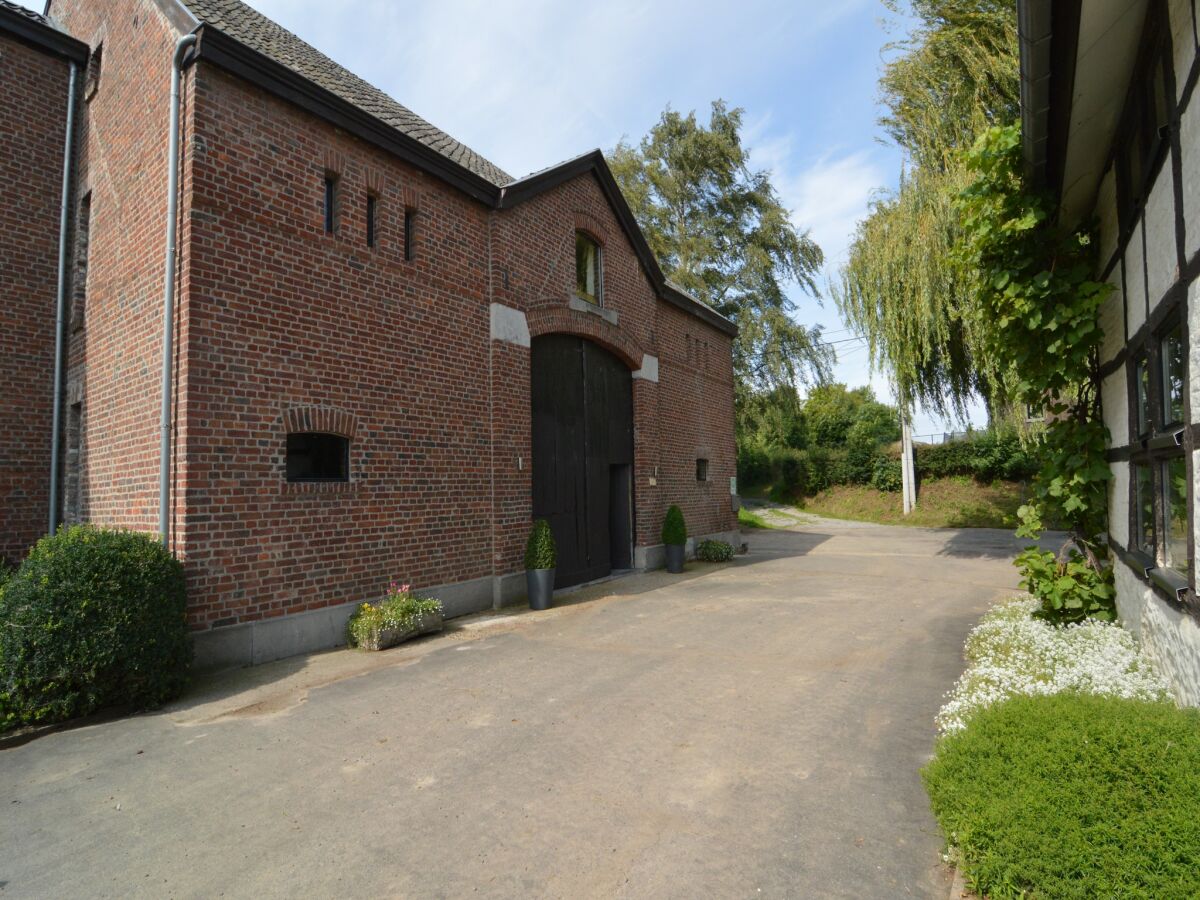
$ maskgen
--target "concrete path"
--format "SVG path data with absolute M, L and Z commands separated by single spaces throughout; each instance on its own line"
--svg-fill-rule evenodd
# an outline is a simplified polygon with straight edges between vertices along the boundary
M 334 651 L 208 679 L 186 701 L 156 713 L 53 733 L 0 752 L 0 893 L 3 897 L 166 896 L 840 897 L 947 897 L 951 883 L 937 856 L 941 844 L 917 773 L 931 751 L 938 702 L 961 670 L 962 638 L 989 603 L 1015 586 L 1009 534 L 827 524 L 749 534 L 751 552 L 725 567 L 693 564 L 683 577 L 651 572 L 583 590 L 552 611 L 475 617 L 438 636 L 380 654 Z

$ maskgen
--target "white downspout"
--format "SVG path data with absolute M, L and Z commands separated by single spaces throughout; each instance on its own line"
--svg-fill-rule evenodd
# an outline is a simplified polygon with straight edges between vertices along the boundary
M 196 34 L 188 34 L 179 38 L 176 44 L 172 64 L 168 145 L 168 158 L 167 217 L 163 306 L 163 348 L 161 390 L 159 498 L 159 531 L 165 546 L 170 547 L 169 531 L 170 523 L 171 425 L 173 342 L 178 202 L 178 187 L 181 71 L 185 53 L 197 42 Z
M 59 480 L 62 404 L 64 389 L 66 305 L 70 193 L 74 143 L 74 123 L 77 100 L 76 84 L 78 65 L 75 61 L 70 61 L 68 95 L 61 194 L 56 304 L 55 354 L 53 380 L 51 455 L 50 467 L 48 533 L 53 535 L 59 523 Z

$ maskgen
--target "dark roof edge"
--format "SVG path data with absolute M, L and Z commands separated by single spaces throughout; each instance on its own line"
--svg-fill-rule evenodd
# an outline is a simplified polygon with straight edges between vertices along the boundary
M 87 62 L 90 51 L 88 45 L 46 23 L 41 22 L 0 5 L 0 30 L 13 34 L 26 42 L 80 64 Z
M 496 206 L 500 189 L 485 179 L 357 107 L 294 71 L 231 37 L 208 23 L 202 23 L 196 31 L 199 39 L 193 59 L 203 59 L 232 73 L 271 93 L 284 99 L 436 176 L 488 206 Z
M 1056 201 L 1061 199 L 1072 102 L 1082 0 L 1017 0 L 1017 10 L 1020 56 L 1020 91 L 1022 138 L 1026 177 L 1036 186 L 1050 189 Z
M 599 184 L 643 267 L 660 298 L 701 319 L 718 330 L 734 337 L 738 331 L 736 324 L 718 313 L 706 304 L 684 292 L 668 282 L 611 172 L 601 151 L 597 149 L 583 155 L 517 180 L 501 188 L 497 205 L 501 209 L 512 208 L 570 180 L 589 173 L 595 177 Z
M 203 59 L 391 153 L 442 180 L 493 209 L 511 208 L 573 178 L 589 173 L 595 176 L 659 296 L 730 336 L 736 335 L 738 326 L 702 302 L 668 284 L 600 150 L 597 150 L 499 187 L 279 63 L 240 42 L 206 22 L 197 29 L 198 40 L 192 60 Z

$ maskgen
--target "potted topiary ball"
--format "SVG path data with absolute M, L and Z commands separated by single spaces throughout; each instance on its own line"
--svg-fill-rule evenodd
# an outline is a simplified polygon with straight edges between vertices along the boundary
M 544 610 L 551 607 L 553 594 L 556 564 L 556 545 L 548 522 L 544 519 L 537 519 L 534 524 L 527 542 L 525 557 L 528 595 L 530 608 L 536 610 Z
M 668 572 L 677 574 L 683 572 L 687 534 L 684 518 L 681 509 L 676 505 L 671 505 L 667 512 L 662 528 L 661 535 L 666 551 L 666 564 Z

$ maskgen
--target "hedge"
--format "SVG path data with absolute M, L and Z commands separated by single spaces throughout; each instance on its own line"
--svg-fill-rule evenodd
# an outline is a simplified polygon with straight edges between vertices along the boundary
M 154 707 L 178 695 L 185 685 L 192 650 L 185 617 L 186 603 L 182 565 L 151 535 L 77 525 L 40 540 L 0 594 L 0 730 L 18 725 L 46 723 L 82 715 L 110 706 Z

